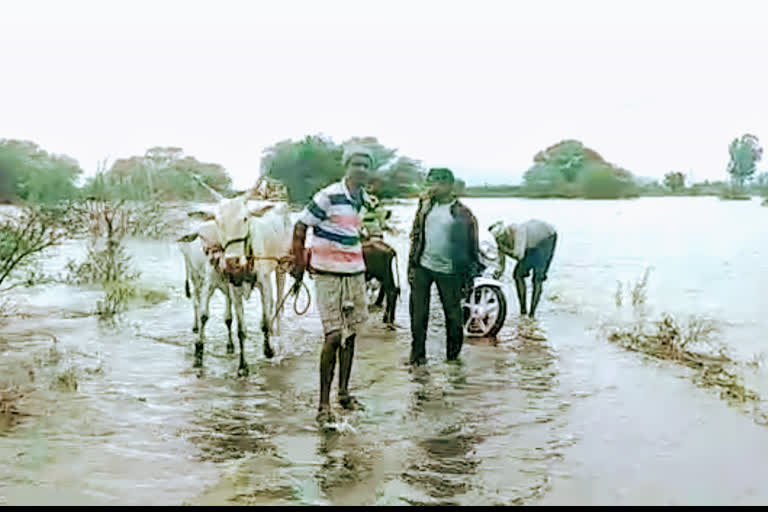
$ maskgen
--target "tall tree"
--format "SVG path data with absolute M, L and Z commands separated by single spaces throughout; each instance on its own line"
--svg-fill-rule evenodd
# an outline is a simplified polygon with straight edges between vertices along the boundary
M 553 145 L 534 155 L 534 164 L 523 174 L 524 188 L 528 193 L 539 195 L 559 195 L 591 197 L 622 197 L 630 192 L 634 184 L 634 178 L 630 172 L 606 161 L 599 153 L 586 147 L 578 140 L 568 139 Z
M 729 150 L 730 160 L 727 169 L 734 183 L 743 186 L 745 180 L 755 173 L 757 162 L 761 159 L 763 150 L 757 137 L 751 134 L 746 134 L 739 138 L 734 139 L 729 146 Z
M 673 192 L 679 191 L 685 187 L 685 181 L 686 177 L 682 172 L 678 172 L 670 171 L 664 175 L 663 183 L 665 187 L 666 187 Z
M 278 180 L 285 186 L 289 201 L 296 203 L 303 203 L 307 201 L 321 188 L 341 178 L 345 174 L 341 163 L 343 148 L 337 145 L 329 138 L 322 135 L 314 135 L 297 142 L 289 140 L 282 141 L 265 149 L 261 160 L 262 175 Z

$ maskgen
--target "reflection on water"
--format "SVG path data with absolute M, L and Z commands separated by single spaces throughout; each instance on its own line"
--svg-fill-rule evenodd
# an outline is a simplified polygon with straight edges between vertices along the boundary
M 466 340 L 458 363 L 446 363 L 444 319 L 435 289 L 427 343 L 428 365 L 415 369 L 406 364 L 410 348 L 405 256 L 413 204 L 396 205 L 394 216 L 405 231 L 390 240 L 400 256 L 399 269 L 403 289 L 395 322 L 405 328 L 391 333 L 380 326 L 378 313 L 359 340 L 350 387 L 367 408 L 350 414 L 337 409 L 340 427 L 336 432 L 319 431 L 314 422 L 319 388 L 318 359 L 323 336 L 315 307 L 299 318 L 287 307 L 281 334 L 275 338 L 276 358 L 267 361 L 261 353 L 259 301 L 256 295 L 245 305 L 250 336 L 244 349 L 252 371 L 248 378 L 236 378 L 237 358 L 227 353 L 221 294 L 212 299 L 204 370 L 192 369 L 191 303 L 183 295 L 183 259 L 172 241 L 129 241 L 144 280 L 169 291 L 169 301 L 132 310 L 110 326 L 88 315 L 100 293 L 63 285 L 18 290 L 17 300 L 31 317 L 3 328 L 0 343 L 0 459 L 13 462 L 0 467 L 0 498 L 34 504 L 36 495 L 59 490 L 71 499 L 116 504 L 362 505 L 451 504 L 519 505 L 535 503 L 544 496 L 574 496 L 573 503 L 632 503 L 628 498 L 614 497 L 612 489 L 636 480 L 638 473 L 614 454 L 627 449 L 665 482 L 646 494 L 665 501 L 693 480 L 685 475 L 703 444 L 672 450 L 674 443 L 685 444 L 698 414 L 711 422 L 699 431 L 703 439 L 746 428 L 738 417 L 719 424 L 725 406 L 694 388 L 682 388 L 674 370 L 652 365 L 598 341 L 588 329 L 614 312 L 615 280 L 638 279 L 646 263 L 654 266 L 649 288 L 649 306 L 694 314 L 704 311 L 724 324 L 724 342 L 750 356 L 761 339 L 767 273 L 756 272 L 748 282 L 733 279 L 734 264 L 768 271 L 766 238 L 727 227 L 743 225 L 756 214 L 741 204 L 714 203 L 706 198 L 686 202 L 687 214 L 673 217 L 660 213 L 661 201 L 601 202 L 497 200 L 466 200 L 478 217 L 481 233 L 503 212 L 506 221 L 537 216 L 556 224 L 562 236 L 545 289 L 537 326 L 544 336 L 525 336 L 527 325 L 510 313 L 498 341 Z M 761 475 L 761 463 L 747 444 L 762 443 L 763 430 L 751 431 L 749 443 L 737 434 L 729 447 L 707 447 L 714 460 L 728 460 L 728 449 L 740 453 L 740 463 Z M 81 245 L 72 243 L 59 248 L 45 261 L 51 273 L 83 254 Z M 731 480 L 722 483 L 723 494 L 745 496 L 745 484 Z M 513 284 L 504 277 L 509 312 L 516 310 Z M 725 238 L 717 241 L 702 233 L 701 222 Z M 750 385 L 768 387 L 757 369 Z M 699 464 L 697 470 L 712 466 L 728 473 L 728 464 Z M 611 414 L 626 409 L 634 420 Z M 613 439 L 609 454 L 601 447 Z M 672 404 L 696 403 L 687 409 Z
M 518 357 L 514 361 L 514 370 L 517 375 L 520 388 L 528 392 L 531 401 L 545 396 L 552 391 L 555 386 L 558 372 L 555 363 L 555 356 L 547 341 L 538 341 L 524 340 L 514 349 Z
M 445 379 L 435 380 L 426 368 L 414 368 L 412 381 L 416 386 L 409 405 L 409 414 L 421 427 L 407 462 L 407 470 L 400 475 L 404 482 L 424 492 L 432 499 L 439 500 L 439 504 L 459 504 L 449 499 L 465 493 L 470 487 L 480 461 L 475 456 L 475 445 L 483 440 L 472 433 L 472 415 L 456 407 L 456 403 L 450 400 L 451 395 L 459 393 L 465 388 L 467 376 L 466 370 L 461 362 L 447 364 Z M 421 504 L 417 499 L 407 499 L 410 504 Z
M 317 453 L 324 460 L 318 468 L 314 476 L 322 492 L 331 497 L 339 487 L 349 487 L 369 478 L 373 470 L 377 456 L 376 451 L 373 447 L 362 445 L 359 437 L 355 436 L 346 437 L 336 432 L 322 432 L 320 436 Z
M 200 449 L 201 460 L 209 460 L 213 462 L 223 462 L 242 458 L 251 454 L 274 453 L 276 448 L 268 442 L 272 428 L 265 424 L 255 415 L 248 414 L 244 409 L 233 404 L 233 407 L 223 408 L 211 411 L 206 414 L 199 413 L 201 417 L 193 422 L 192 430 L 187 433 L 186 438 Z

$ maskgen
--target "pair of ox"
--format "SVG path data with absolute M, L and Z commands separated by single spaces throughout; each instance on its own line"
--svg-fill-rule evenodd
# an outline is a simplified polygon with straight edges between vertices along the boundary
M 270 343 L 270 336 L 279 333 L 280 314 L 275 315 L 276 302 L 272 278 L 275 273 L 277 298 L 283 297 L 286 269 L 282 264 L 289 259 L 293 226 L 286 205 L 269 204 L 250 211 L 247 205 L 251 192 L 234 198 L 226 198 L 209 188 L 219 201 L 213 212 L 190 212 L 189 217 L 201 217 L 204 221 L 195 232 L 178 239 L 185 262 L 185 291 L 188 298 L 192 299 L 194 310 L 193 332 L 200 334 L 195 344 L 195 367 L 202 367 L 206 324 L 209 319 L 209 305 L 212 294 L 218 289 L 225 297 L 225 321 L 228 336 L 227 353 L 235 352 L 232 337 L 232 308 L 237 318 L 237 331 L 240 353 L 238 375 L 245 376 L 249 371 L 244 352 L 244 344 L 247 334 L 243 302 L 248 300 L 254 288 L 258 288 L 261 298 L 262 311 L 261 330 L 263 334 L 263 352 L 266 358 L 273 358 L 274 352 Z

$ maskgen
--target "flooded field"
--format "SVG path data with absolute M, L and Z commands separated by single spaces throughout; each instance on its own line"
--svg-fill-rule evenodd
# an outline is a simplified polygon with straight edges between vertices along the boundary
M 143 286 L 163 292 L 157 303 L 137 304 L 111 323 L 92 314 L 102 293 L 97 289 L 58 284 L 9 291 L 18 312 L 0 331 L 0 460 L 0 504 L 221 505 L 407 505 L 666 504 L 689 505 L 764 504 L 768 499 L 762 476 L 768 472 L 768 429 L 762 420 L 763 399 L 739 406 L 722 399 L 716 390 L 695 385 L 690 368 L 625 350 L 601 336 L 601 325 L 637 320 L 631 304 L 616 305 L 617 282 L 635 282 L 650 268 L 644 314 L 653 319 L 665 312 L 683 320 L 694 315 L 717 324 L 717 341 L 726 346 L 744 383 L 760 397 L 768 397 L 768 376 L 760 363 L 765 343 L 768 278 L 768 209 L 753 201 L 676 197 L 617 201 L 466 199 L 478 218 L 484 239 L 492 221 L 542 218 L 559 228 L 558 244 L 535 326 L 543 339 L 526 336 L 531 327 L 519 318 L 510 268 L 504 278 L 509 314 L 497 340 L 466 340 L 459 363 L 446 363 L 443 323 L 435 294 L 427 348 L 428 365 L 415 371 L 407 363 L 410 348 L 406 271 L 409 229 L 415 207 L 411 201 L 392 207 L 401 233 L 388 239 L 397 250 L 403 293 L 395 316 L 401 330 L 386 331 L 376 310 L 357 345 L 350 388 L 367 407 L 361 412 L 338 412 L 338 431 L 319 432 L 314 421 L 319 391 L 318 365 L 323 332 L 315 306 L 298 318 L 289 306 L 274 342 L 276 357 L 268 361 L 262 354 L 258 292 L 247 302 L 249 378 L 237 378 L 237 355 L 227 355 L 222 296 L 217 291 L 212 300 L 203 370 L 193 369 L 192 303 L 184 296 L 184 261 L 173 239 L 126 241 Z M 67 262 L 84 256 L 84 242 L 69 242 L 46 255 L 44 271 L 63 273 Z

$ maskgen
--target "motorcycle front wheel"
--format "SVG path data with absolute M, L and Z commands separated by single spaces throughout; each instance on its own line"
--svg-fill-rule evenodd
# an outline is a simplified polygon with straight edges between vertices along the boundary
M 505 296 L 499 287 L 484 284 L 473 288 L 463 302 L 464 326 L 464 332 L 465 336 L 474 338 L 493 337 L 499 332 L 503 325 L 507 314 L 507 305 Z

